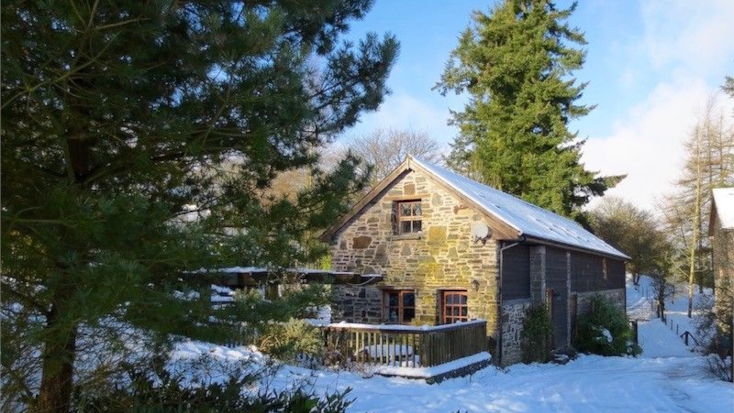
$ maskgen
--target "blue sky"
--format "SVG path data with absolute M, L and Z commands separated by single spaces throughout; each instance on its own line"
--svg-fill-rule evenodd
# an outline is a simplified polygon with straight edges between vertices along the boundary
M 628 173 L 628 178 L 611 193 L 628 199 L 644 207 L 654 208 L 663 193 L 670 191 L 683 157 L 682 142 L 708 99 L 713 95 L 727 115 L 731 115 L 732 103 L 723 95 L 715 96 L 726 75 L 734 75 L 734 0 L 679 1 L 675 0 L 623 1 L 582 0 L 569 22 L 585 33 L 587 57 L 584 68 L 575 74 L 578 81 L 589 82 L 581 103 L 598 105 L 589 115 L 571 125 L 583 137 L 588 138 L 583 159 L 588 168 L 606 173 Z M 443 145 L 451 142 L 457 129 L 446 125 L 450 109 L 461 109 L 465 98 L 451 94 L 444 97 L 431 89 L 438 80 L 461 31 L 468 26 L 472 10 L 489 11 L 493 1 L 378 0 L 365 19 L 353 24 L 350 37 L 360 38 L 368 31 L 394 33 L 401 42 L 401 53 L 389 80 L 392 92 L 378 112 L 363 116 L 361 124 L 346 132 L 344 141 L 379 128 L 413 129 L 426 131 Z M 560 7 L 568 6 L 570 2 L 558 1 Z

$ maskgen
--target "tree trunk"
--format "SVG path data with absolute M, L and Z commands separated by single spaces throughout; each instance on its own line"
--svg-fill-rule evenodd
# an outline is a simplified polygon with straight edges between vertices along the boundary
M 76 348 L 77 326 L 75 325 L 67 329 L 57 327 L 56 306 L 49 314 L 46 330 L 49 335 L 45 341 L 43 354 L 42 378 L 39 396 L 32 411 L 39 413 L 67 413 L 71 407 L 70 403 L 73 384 L 73 368 Z
M 697 256 L 696 251 L 700 236 L 699 229 L 701 221 L 700 213 L 701 207 L 701 171 L 700 148 L 700 136 L 696 136 L 696 162 L 697 172 L 693 224 L 693 233 L 691 242 L 690 255 L 689 281 L 688 296 L 688 310 L 687 312 L 688 318 L 692 318 L 693 301 L 696 260 Z

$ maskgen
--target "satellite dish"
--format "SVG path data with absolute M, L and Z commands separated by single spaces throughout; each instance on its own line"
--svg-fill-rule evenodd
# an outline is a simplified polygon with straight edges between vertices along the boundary
M 477 222 L 472 224 L 471 229 L 471 234 L 472 238 L 475 242 L 479 240 L 485 240 L 491 237 L 491 230 L 485 223 L 481 222 Z

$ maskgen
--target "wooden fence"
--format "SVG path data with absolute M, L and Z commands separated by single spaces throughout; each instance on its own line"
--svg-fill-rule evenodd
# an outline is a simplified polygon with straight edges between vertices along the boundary
M 373 366 L 418 367 L 429 367 L 443 364 L 487 351 L 488 347 L 486 321 L 478 320 L 454 324 L 435 326 L 372 325 L 339 323 L 321 327 L 327 349 L 337 351 L 352 361 Z

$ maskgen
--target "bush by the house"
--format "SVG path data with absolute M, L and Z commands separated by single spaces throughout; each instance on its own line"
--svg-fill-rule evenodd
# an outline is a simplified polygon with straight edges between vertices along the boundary
M 239 329 L 238 342 L 245 344 L 253 344 L 261 351 L 284 361 L 292 361 L 298 355 L 306 355 L 311 356 L 319 354 L 323 349 L 323 342 L 321 332 L 303 318 L 314 317 L 313 311 L 314 305 L 322 305 L 328 303 L 329 298 L 327 290 L 320 285 L 311 284 L 282 291 L 282 296 L 267 298 L 255 291 L 235 293 L 235 302 L 251 313 L 261 315 L 251 319 Z
M 591 298 L 588 311 L 580 316 L 578 320 L 578 330 L 575 345 L 580 352 L 609 356 L 630 355 L 638 355 L 641 351 L 640 347 L 633 342 L 633 332 L 630 326 L 628 317 L 625 312 L 606 297 L 601 295 L 597 295 Z
M 260 337 L 256 340 L 256 344 L 259 350 L 269 354 L 277 356 L 280 360 L 293 360 L 296 356 L 301 355 L 313 356 L 321 353 L 324 347 L 322 333 L 315 327 L 304 320 L 292 319 L 284 323 L 274 323 L 270 325 L 265 329 Z
M 524 363 L 540 362 L 544 363 L 550 361 L 551 357 L 550 348 L 549 344 L 553 333 L 553 328 L 546 305 L 537 304 L 526 309 L 523 324 L 523 329 L 521 335 L 521 339 L 522 359 Z

